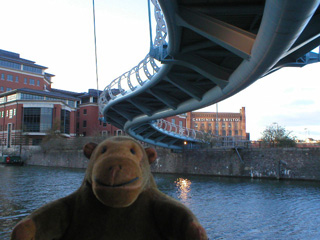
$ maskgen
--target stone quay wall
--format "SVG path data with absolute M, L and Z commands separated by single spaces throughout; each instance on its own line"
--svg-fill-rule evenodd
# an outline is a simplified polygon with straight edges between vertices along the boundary
M 87 168 L 89 160 L 85 157 L 82 150 L 66 150 L 60 151 L 52 150 L 54 151 L 49 151 L 45 153 L 41 151 L 33 151 L 28 153 L 23 156 L 26 165 L 46 166 L 53 167 L 57 167 L 80 168 Z
M 234 177 L 270 178 L 277 179 L 320 180 L 320 148 L 287 148 L 249 149 L 238 149 L 238 153 L 235 149 L 223 149 L 219 150 L 215 149 L 201 150 L 185 150 L 175 153 L 168 149 L 162 149 L 157 149 L 158 157 L 151 167 L 152 172 L 157 173 L 174 173 L 204 175 Z M 34 165 L 77 168 L 86 168 L 88 163 L 88 159 L 86 159 L 81 151 L 51 151 L 47 153 L 34 152 L 27 157 L 26 162 L 27 165 Z

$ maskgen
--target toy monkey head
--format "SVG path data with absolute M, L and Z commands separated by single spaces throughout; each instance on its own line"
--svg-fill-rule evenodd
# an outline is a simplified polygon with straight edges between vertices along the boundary
M 112 137 L 98 144 L 93 143 L 89 143 L 84 146 L 84 155 L 90 159 L 86 173 L 85 180 L 91 184 L 93 192 L 97 199 L 106 206 L 118 208 L 130 206 L 138 197 L 143 190 L 156 185 L 151 174 L 149 165 L 156 160 L 157 155 L 155 150 L 152 148 L 144 148 L 136 141 L 128 137 Z

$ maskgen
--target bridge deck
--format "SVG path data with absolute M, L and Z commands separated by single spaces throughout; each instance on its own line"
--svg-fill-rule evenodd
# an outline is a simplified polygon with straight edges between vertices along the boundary
M 107 87 L 101 97 L 101 111 L 107 121 L 118 127 L 123 129 L 130 135 L 140 140 L 165 147 L 176 148 L 182 148 L 185 140 L 199 142 L 198 133 L 183 129 L 177 130 L 173 133 L 162 129 L 156 121 L 157 119 L 179 114 L 205 107 L 227 98 L 244 89 L 258 79 L 283 67 L 290 66 L 296 66 L 300 67 L 313 62 L 319 61 L 319 55 L 308 52 L 320 45 L 320 14 L 319 1 L 305 1 L 302 5 L 300 0 L 258 1 L 233 0 L 227 1 L 214 0 L 208 1 L 186 0 L 158 0 L 167 25 L 162 21 L 158 22 L 159 34 L 168 32 L 169 40 L 151 48 L 150 54 L 137 66 Z M 144 81 L 138 73 L 142 71 L 146 77 Z M 160 66 L 154 58 L 158 58 L 162 62 Z M 133 76 L 137 77 L 133 85 Z M 157 14 L 161 13 L 158 8 Z

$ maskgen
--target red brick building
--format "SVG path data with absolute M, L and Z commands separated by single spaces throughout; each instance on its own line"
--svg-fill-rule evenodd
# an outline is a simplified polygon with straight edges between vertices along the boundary
M 188 128 L 206 132 L 206 133 L 210 133 L 216 136 L 240 136 L 243 138 L 249 139 L 249 135 L 246 131 L 246 122 L 245 109 L 246 108 L 242 107 L 239 113 L 223 112 L 218 113 L 214 112 L 188 112 L 188 113 L 170 117 L 164 119 L 167 121 L 180 126 L 181 127 L 186 127 Z
M 11 147 L 11 145 L 26 144 L 38 145 L 46 134 L 50 131 L 54 131 L 64 137 L 89 136 L 97 134 L 110 135 L 117 135 L 122 134 L 122 131 L 115 127 L 99 121 L 98 114 L 97 91 L 91 89 L 86 93 L 78 93 L 51 88 L 51 79 L 54 75 L 45 72 L 46 67 L 35 64 L 35 62 L 21 58 L 19 54 L 2 50 L 0 50 L 0 143 L 2 146 Z
M 216 136 L 240 136 L 249 139 L 249 135 L 246 131 L 246 124 L 245 107 L 242 107 L 239 113 L 223 112 L 218 113 L 212 112 L 188 112 L 186 120 L 186 127 L 189 128 L 206 132 L 212 134 Z
M 73 97 L 61 95 L 51 92 L 30 89 L 24 88 L 13 90 L 0 94 L 0 132 L 1 144 L 10 147 L 11 145 L 24 144 L 29 144 L 36 145 L 40 143 L 42 138 L 50 131 L 54 130 L 55 132 L 67 137 L 72 137 L 76 135 L 75 127 L 77 104 L 78 99 Z M 20 140 L 22 139 L 29 139 L 22 143 Z
M 46 91 L 51 89 L 51 79 L 54 75 L 44 72 L 48 68 L 46 67 L 35 64 L 35 62 L 21 58 L 19 54 L 7 51 L 1 50 L 0 48 L 0 93 L 20 88 L 27 88 L 37 90 L 42 90 Z
M 77 93 L 65 91 L 64 90 L 52 89 L 52 91 L 58 92 L 79 98 L 77 110 L 76 125 L 76 136 L 92 136 L 96 135 L 111 136 L 122 135 L 123 131 L 111 125 L 100 120 L 99 117 L 98 96 L 101 92 L 94 89 L 89 89 L 87 93 L 83 92 L 84 93 Z
M 181 114 L 179 115 L 173 116 L 165 118 L 165 120 L 180 127 L 186 127 L 187 114 Z
M 62 94 L 66 96 L 70 96 L 74 97 L 78 99 L 77 103 L 76 118 L 75 128 L 76 136 L 98 136 L 96 135 L 111 136 L 122 135 L 123 131 L 112 125 L 104 122 L 99 119 L 99 115 L 98 96 L 101 92 L 94 89 L 89 89 L 88 92 L 84 92 L 80 93 L 63 90 L 51 88 L 52 93 L 53 92 Z

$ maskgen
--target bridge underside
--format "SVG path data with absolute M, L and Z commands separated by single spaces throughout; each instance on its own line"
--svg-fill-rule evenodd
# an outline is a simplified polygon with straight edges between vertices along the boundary
M 159 0 L 167 24 L 169 39 L 166 51 L 153 57 L 161 56 L 162 67 L 150 80 L 145 82 L 129 93 L 121 91 L 115 98 L 108 101 L 103 110 L 104 118 L 112 124 L 124 130 L 130 135 L 143 141 L 165 147 L 182 148 L 185 140 L 199 142 L 193 138 L 182 137 L 157 128 L 154 123 L 156 119 L 162 118 L 183 113 L 208 106 L 231 96 L 244 89 L 258 79 L 271 73 L 283 67 L 302 67 L 307 64 L 319 61 L 319 55 L 308 52 L 320 45 L 320 16 L 319 1 L 308 1 L 292 0 L 245 1 L 233 0 L 226 1 L 218 0 L 203 1 L 195 0 Z

